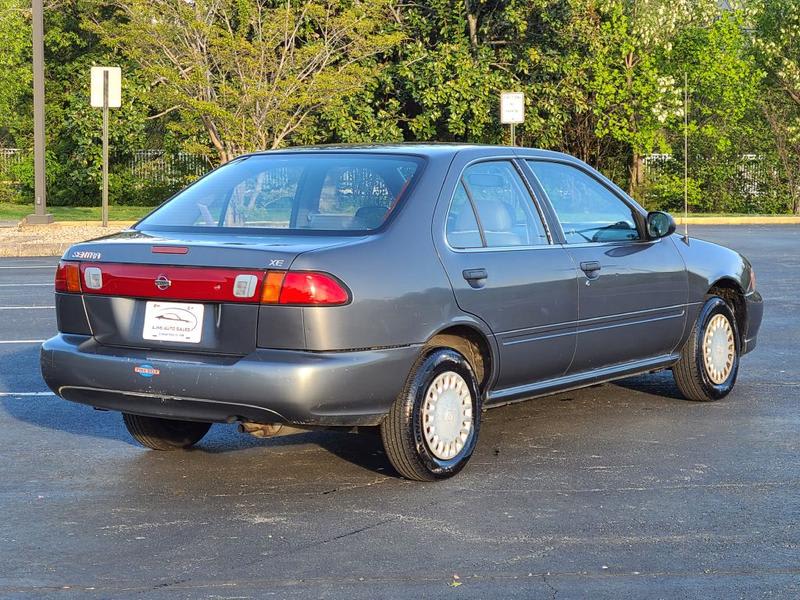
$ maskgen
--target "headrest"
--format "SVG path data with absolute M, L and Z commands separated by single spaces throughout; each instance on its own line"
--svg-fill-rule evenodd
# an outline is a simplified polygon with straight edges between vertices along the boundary
M 513 224 L 513 218 L 509 207 L 502 201 L 492 200 L 494 201 L 484 201 L 478 203 L 478 208 L 480 215 L 481 223 L 486 231 L 504 232 L 512 230 Z
M 466 175 L 466 180 L 470 187 L 482 187 L 503 188 L 505 184 L 505 180 L 501 175 L 486 173 L 471 173 Z

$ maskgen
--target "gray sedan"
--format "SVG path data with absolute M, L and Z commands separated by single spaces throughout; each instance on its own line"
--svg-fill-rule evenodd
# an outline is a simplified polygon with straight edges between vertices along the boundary
M 200 440 L 213 422 L 239 423 L 243 430 L 266 436 L 286 427 L 379 427 L 387 456 L 400 475 L 421 481 L 451 477 L 467 464 L 478 438 L 483 409 L 640 373 L 670 369 L 686 399 L 709 402 L 727 396 L 736 381 L 740 357 L 754 348 L 763 310 L 751 263 L 733 250 L 676 234 L 673 218 L 662 212 L 647 212 L 604 176 L 570 155 L 530 149 L 464 145 L 387 145 L 303 148 L 246 155 L 220 167 L 161 205 L 128 231 L 74 246 L 66 252 L 55 276 L 59 334 L 42 344 L 42 373 L 51 390 L 68 400 L 122 412 L 129 431 L 143 445 L 160 450 L 187 448 Z

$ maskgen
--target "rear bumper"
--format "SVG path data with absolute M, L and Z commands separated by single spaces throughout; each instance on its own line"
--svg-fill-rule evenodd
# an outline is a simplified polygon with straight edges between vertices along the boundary
M 377 425 L 400 392 L 421 346 L 346 352 L 313 352 L 259 349 L 243 358 L 144 350 L 102 346 L 86 335 L 60 334 L 46 341 L 41 348 L 41 367 L 44 380 L 53 392 L 65 399 L 101 408 L 157 417 L 214 422 L 246 421 L 336 426 Z
M 763 298 L 757 290 L 745 295 L 747 321 L 746 330 L 743 337 L 742 354 L 748 353 L 755 349 L 757 342 L 757 337 L 763 317 Z

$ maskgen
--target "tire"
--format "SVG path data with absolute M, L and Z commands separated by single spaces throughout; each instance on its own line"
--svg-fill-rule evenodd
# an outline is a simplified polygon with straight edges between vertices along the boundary
M 211 423 L 195 422 L 165 419 L 123 413 L 123 418 L 126 428 L 134 439 L 142 445 L 153 450 L 168 451 L 189 448 L 201 440 L 211 427 Z
M 674 378 L 678 388 L 686 399 L 696 401 L 715 401 L 727 396 L 733 388 L 738 374 L 740 353 L 740 342 L 735 317 L 729 305 L 719 296 L 710 296 L 702 307 L 689 339 L 682 350 L 680 359 L 672 368 Z M 721 343 L 722 338 L 728 341 L 726 346 Z M 710 344 L 715 339 L 719 345 Z M 704 342 L 709 342 L 704 348 Z
M 381 437 L 385 451 L 392 465 L 401 476 L 415 481 L 432 481 L 451 477 L 463 469 L 471 456 L 477 442 L 481 416 L 481 401 L 479 389 L 473 369 L 463 355 L 451 349 L 437 348 L 422 355 L 412 368 L 403 391 L 398 397 L 381 425 Z M 440 438 L 434 425 L 439 426 Z

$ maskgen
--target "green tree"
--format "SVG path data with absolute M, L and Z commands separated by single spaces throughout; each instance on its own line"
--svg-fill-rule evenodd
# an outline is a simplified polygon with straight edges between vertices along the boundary
M 772 131 L 775 150 L 779 161 L 782 183 L 790 199 L 792 212 L 800 215 L 800 2 L 796 0 L 760 0 L 755 3 L 755 50 L 757 59 L 767 75 L 768 86 L 762 98 L 762 109 Z
M 24 0 L 0 0 L 0 40 L 3 50 L 0 54 L 0 144 L 13 146 L 23 143 L 21 140 L 31 128 L 32 109 L 30 105 L 32 99 L 31 92 L 32 86 L 30 10 Z
M 146 146 L 146 140 L 158 130 L 146 117 L 151 111 L 147 85 L 127 61 L 102 44 L 98 37 L 84 27 L 84 17 L 93 9 L 106 18 L 110 17 L 108 9 L 82 0 L 58 0 L 47 5 L 45 12 L 45 62 L 47 162 L 48 197 L 53 204 L 99 204 L 101 161 L 100 137 L 101 125 L 100 111 L 89 106 L 89 74 L 92 64 L 118 64 L 124 71 L 123 108 L 110 111 L 110 140 L 112 152 L 116 158 L 124 158 L 128 151 Z M 23 0 L 1 0 L 7 10 L 0 11 L 0 34 L 4 49 L 0 57 L 0 140 L 21 148 L 27 157 L 16 169 L 21 201 L 32 199 L 33 175 L 31 150 L 32 144 L 32 88 L 30 3 Z M 132 186 L 115 185 L 112 179 L 111 201 L 131 201 Z M 112 178 L 120 177 L 120 170 L 112 163 Z
M 332 0 L 300 0 L 285 2 L 268 2 L 252 0 L 197 0 L 189 3 L 170 0 L 119 0 L 116 5 L 123 20 L 109 28 L 103 20 L 96 23 L 109 45 L 118 47 L 138 64 L 147 77 L 158 84 L 154 88 L 165 114 L 176 110 L 190 130 L 200 122 L 222 163 L 245 151 L 284 146 L 290 137 L 324 109 L 358 90 L 378 73 L 377 57 L 401 41 L 401 34 L 380 28 L 389 8 L 384 0 L 365 2 L 340 2 Z
M 625 145 L 628 150 L 629 192 L 634 195 L 643 180 L 642 156 L 664 147 L 663 128 L 678 112 L 680 105 L 674 78 L 664 75 L 658 65 L 670 55 L 676 35 L 691 23 L 708 21 L 716 13 L 716 3 L 706 0 L 599 0 L 596 6 L 601 19 L 600 31 L 602 43 L 595 47 L 591 59 L 593 73 L 590 84 L 594 97 L 593 108 L 598 119 L 597 136 L 609 136 Z
M 764 127 L 758 100 L 762 87 L 762 74 L 754 62 L 750 50 L 751 41 L 745 29 L 744 14 L 729 9 L 708 25 L 685 27 L 676 38 L 673 50 L 660 68 L 683 88 L 683 74 L 686 73 L 690 92 L 689 129 L 689 151 L 690 173 L 700 192 L 695 198 L 694 209 L 716 212 L 727 210 L 746 212 L 759 208 L 755 203 L 756 196 L 762 196 L 769 190 L 756 190 L 744 177 L 747 155 L 759 156 L 764 153 L 758 131 Z M 666 132 L 677 164 L 683 164 L 683 122 L 673 122 Z M 682 206 L 682 185 L 675 192 L 674 204 Z

